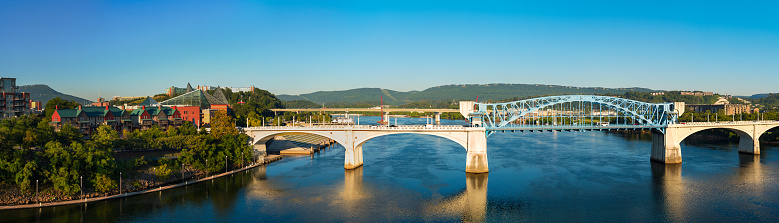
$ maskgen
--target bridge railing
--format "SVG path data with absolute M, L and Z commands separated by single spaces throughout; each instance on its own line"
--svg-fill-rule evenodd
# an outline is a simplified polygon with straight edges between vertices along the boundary
M 270 126 L 256 127 L 242 128 L 245 130 L 307 130 L 330 129 L 356 129 L 365 130 L 372 129 L 379 130 L 383 129 L 392 130 L 423 130 L 427 129 L 442 130 L 461 130 L 469 127 L 458 125 L 401 125 L 395 126 L 361 125 L 315 125 L 313 126 Z
M 676 124 L 679 125 L 698 126 L 717 125 L 726 125 L 730 124 L 734 125 L 749 124 L 772 124 L 779 123 L 779 121 L 771 120 L 763 120 L 759 121 L 728 121 L 706 122 L 681 122 Z

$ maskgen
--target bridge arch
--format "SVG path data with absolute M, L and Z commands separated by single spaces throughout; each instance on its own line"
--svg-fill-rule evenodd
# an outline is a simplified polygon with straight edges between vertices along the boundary
M 264 143 L 276 136 L 287 135 L 311 134 L 321 136 L 332 140 L 342 145 L 346 145 L 346 141 L 343 137 L 339 137 L 336 135 L 331 134 L 327 134 L 323 132 L 317 131 L 278 131 L 276 132 L 261 132 L 250 135 L 253 138 L 252 145 L 259 145 L 259 143 Z
M 739 137 L 739 141 L 738 145 L 740 153 L 747 153 L 758 154 L 760 153 L 759 140 L 759 135 L 753 135 L 753 130 L 745 126 L 708 126 L 710 127 L 690 128 L 682 129 L 677 136 L 678 138 L 678 142 L 680 143 L 693 134 L 701 132 L 706 130 L 717 129 L 724 129 L 732 131 L 736 133 Z
M 586 117 L 592 117 L 594 112 L 593 105 L 599 105 L 599 108 L 605 108 L 622 114 L 626 117 L 632 118 L 648 125 L 655 126 L 659 128 L 675 121 L 676 113 L 672 112 L 674 105 L 671 103 L 655 104 L 614 97 L 605 96 L 583 95 L 566 95 L 562 96 L 554 96 L 535 98 L 503 103 L 475 103 L 479 107 L 477 113 L 485 114 L 485 126 L 496 128 L 502 127 L 515 120 L 528 114 L 536 112 L 548 107 L 552 107 L 560 104 L 580 102 L 585 104 L 584 107 L 576 108 L 571 108 L 579 114 L 585 114 Z M 586 103 L 590 104 L 589 110 L 591 114 L 581 113 L 587 111 Z M 602 116 L 602 110 L 600 110 L 598 116 Z
M 741 140 L 747 139 L 751 141 L 752 140 L 758 138 L 752 135 L 749 130 L 744 129 L 736 127 L 726 126 L 709 126 L 711 127 L 694 128 L 690 128 L 686 130 L 679 132 L 682 133 L 678 135 L 679 141 L 680 143 L 686 139 L 690 136 L 703 131 L 707 130 L 720 129 L 724 129 L 729 130 L 737 134 Z
M 463 138 L 459 138 L 451 134 L 447 134 L 434 132 L 383 132 L 385 133 L 373 134 L 364 138 L 355 141 L 355 147 L 362 147 L 366 142 L 370 140 L 378 137 L 390 135 L 405 134 L 410 134 L 427 135 L 436 136 L 442 138 L 447 139 L 456 143 L 460 146 L 467 151 L 468 147 L 467 137 L 464 141 Z

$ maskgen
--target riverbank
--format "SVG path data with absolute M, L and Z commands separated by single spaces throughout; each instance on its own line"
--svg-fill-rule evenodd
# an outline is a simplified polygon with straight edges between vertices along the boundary
M 215 175 L 193 180 L 188 180 L 204 175 L 200 174 L 194 175 L 184 180 L 179 180 L 163 183 L 159 185 L 155 185 L 154 188 L 148 188 L 140 190 L 118 194 L 89 197 L 94 195 L 95 193 L 89 195 L 82 199 L 62 201 L 42 203 L 11 205 L 0 206 L 0 210 L 5 210 L 20 209 L 42 207 L 48 207 L 66 205 L 93 202 L 126 197 L 154 192 L 185 186 L 202 182 L 233 174 L 239 172 L 243 171 L 277 161 L 284 157 L 280 155 L 269 155 L 264 158 L 262 162 L 257 163 L 241 168 Z

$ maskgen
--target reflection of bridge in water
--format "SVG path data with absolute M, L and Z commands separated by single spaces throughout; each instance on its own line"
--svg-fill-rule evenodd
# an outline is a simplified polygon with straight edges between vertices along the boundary
M 488 173 L 487 147 L 487 137 L 497 132 L 552 131 L 597 131 L 646 129 L 653 131 L 653 141 L 651 151 L 651 160 L 663 163 L 678 163 L 682 162 L 680 142 L 694 133 L 709 129 L 721 128 L 732 130 L 740 136 L 739 153 L 760 154 L 759 137 L 769 129 L 779 126 L 779 122 L 773 121 L 678 123 L 676 118 L 684 112 L 684 103 L 649 103 L 607 96 L 579 95 L 567 95 L 535 98 L 505 103 L 481 103 L 461 100 L 459 112 L 470 121 L 471 126 L 445 126 L 437 125 L 415 126 L 368 126 L 362 125 L 334 126 L 292 127 L 269 126 L 245 128 L 246 133 L 254 139 L 252 143 L 257 149 L 264 151 L 265 143 L 275 136 L 289 134 L 314 134 L 326 137 L 340 144 L 346 149 L 344 165 L 345 169 L 353 169 L 363 165 L 363 144 L 373 138 L 386 135 L 407 133 L 433 135 L 451 140 L 462 146 L 466 151 L 466 173 Z
M 292 205 L 320 203 L 343 209 L 344 214 L 349 218 L 370 217 L 367 213 L 373 211 L 370 204 L 387 196 L 386 191 L 378 190 L 373 186 L 363 183 L 363 167 L 344 171 L 343 184 L 333 188 L 332 193 L 325 192 L 316 196 L 307 196 L 298 191 L 283 189 L 285 186 L 272 183 L 266 178 L 266 166 L 260 166 L 252 173 L 252 180 L 247 189 L 247 195 L 253 199 L 269 201 L 280 200 L 288 202 Z M 435 219 L 443 219 L 454 216 L 459 216 L 462 221 L 484 221 L 487 209 L 487 188 L 488 174 L 473 174 L 465 173 L 466 184 L 462 191 L 439 200 L 425 202 L 422 208 L 416 209 L 403 202 L 412 202 L 419 197 L 395 197 L 391 203 L 382 203 L 382 208 L 393 209 L 399 209 L 405 212 L 414 212 L 419 211 L 422 216 L 431 216 Z M 326 221 L 327 217 L 321 216 L 320 221 Z M 281 205 L 283 209 L 288 207 Z

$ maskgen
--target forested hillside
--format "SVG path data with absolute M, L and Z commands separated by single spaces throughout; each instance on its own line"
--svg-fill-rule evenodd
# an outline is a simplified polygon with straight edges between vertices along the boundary
M 384 96 L 384 104 L 395 105 L 401 105 L 413 102 L 428 100 L 438 101 L 451 100 L 475 100 L 478 95 L 480 101 L 487 100 L 499 100 L 517 97 L 529 97 L 541 95 L 589 94 L 621 94 L 628 91 L 641 92 L 651 92 L 652 90 L 644 88 L 606 88 L 592 87 L 594 88 L 547 85 L 513 84 L 488 84 L 486 85 L 448 85 L 429 88 L 423 91 L 416 91 L 402 92 L 377 88 L 363 88 L 340 91 L 320 91 L 306 94 L 296 95 L 279 95 L 279 99 L 287 101 L 296 100 L 305 100 L 313 102 L 317 104 L 326 103 L 331 102 L 354 103 L 360 102 L 365 103 L 379 101 L 379 96 Z
M 60 97 L 61 99 L 71 101 L 69 100 L 75 101 L 78 103 L 87 104 L 92 102 L 92 101 L 82 98 L 77 97 L 59 92 L 53 89 L 46 85 L 26 85 L 24 86 L 19 86 L 18 92 L 25 92 L 30 93 L 31 100 L 35 101 L 39 101 L 45 104 L 50 100 L 56 97 Z

